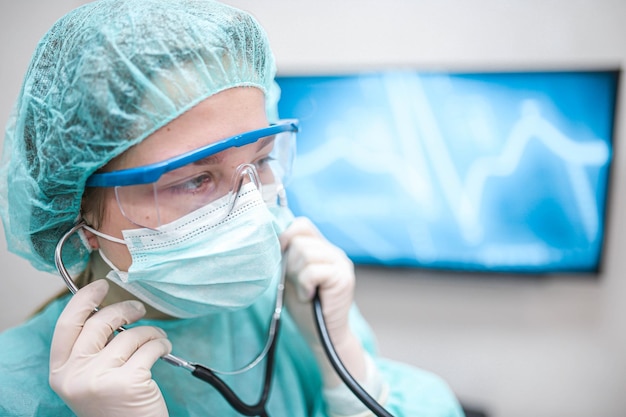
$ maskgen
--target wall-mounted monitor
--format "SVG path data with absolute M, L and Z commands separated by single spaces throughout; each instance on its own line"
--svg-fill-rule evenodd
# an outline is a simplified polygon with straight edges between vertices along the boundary
M 355 263 L 451 270 L 537 273 L 562 272 L 598 272 L 602 257 L 609 175 L 612 157 L 612 140 L 619 70 L 589 71 L 485 72 L 461 73 L 395 71 L 334 76 L 285 76 L 277 78 L 282 91 L 279 111 L 281 118 L 299 118 L 301 123 L 296 161 L 288 192 L 290 206 L 296 214 L 309 216 L 329 240 L 345 250 Z

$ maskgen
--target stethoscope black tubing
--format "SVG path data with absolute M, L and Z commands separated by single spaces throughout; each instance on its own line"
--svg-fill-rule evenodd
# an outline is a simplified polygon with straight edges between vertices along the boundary
M 336 352 L 333 344 L 330 338 L 323 314 L 318 287 L 313 300 L 314 315 L 316 327 L 326 354 L 331 364 L 339 376 L 346 385 L 363 404 L 378 417 L 394 417 L 364 390 L 352 376 L 345 367 Z
M 252 405 L 244 403 L 232 390 L 228 385 L 211 370 L 199 364 L 193 364 L 194 368 L 192 375 L 212 385 L 236 411 L 243 415 L 250 417 L 254 416 L 265 417 L 269 417 L 265 405 L 269 395 L 274 366 L 276 341 L 277 341 L 280 327 L 280 318 L 276 327 L 276 331 L 268 352 L 262 393 L 257 403 Z
M 232 390 L 228 385 L 211 370 L 198 364 L 194 364 L 195 369 L 191 374 L 208 383 L 218 390 L 226 400 L 235 410 L 244 415 L 250 417 L 254 416 L 269 417 L 265 408 L 269 393 L 275 356 L 275 350 L 280 324 L 279 320 L 276 330 L 276 334 L 268 353 L 262 394 L 258 402 L 253 405 L 245 404 Z M 338 356 L 331 341 L 324 318 L 318 288 L 313 300 L 313 310 L 316 327 L 325 352 L 331 364 L 339 376 L 346 385 L 363 404 L 378 417 L 394 417 L 363 389 L 347 370 Z

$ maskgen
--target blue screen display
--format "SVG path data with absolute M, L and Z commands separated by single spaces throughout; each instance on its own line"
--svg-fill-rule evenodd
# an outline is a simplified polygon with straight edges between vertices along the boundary
M 537 273 L 556 272 L 598 272 L 602 253 L 609 171 L 612 157 L 612 137 L 619 71 L 511 72 L 487 73 L 442 73 L 402 71 L 333 76 L 286 76 L 277 78 L 282 91 L 279 112 L 282 118 L 300 118 L 301 128 L 294 171 L 288 189 L 289 204 L 296 215 L 307 215 L 330 241 L 343 249 L 355 263 L 454 270 Z

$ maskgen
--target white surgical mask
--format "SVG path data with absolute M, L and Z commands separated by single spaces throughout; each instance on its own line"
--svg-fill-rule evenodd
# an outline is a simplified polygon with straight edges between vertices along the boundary
M 246 184 L 242 188 L 230 214 L 224 218 L 216 218 L 213 211 L 225 201 L 219 200 L 155 230 L 142 228 L 122 231 L 123 240 L 89 229 L 101 237 L 127 245 L 132 259 L 128 272 L 120 271 L 101 251 L 101 256 L 112 268 L 108 278 L 143 301 L 169 315 L 181 318 L 196 317 L 220 311 L 241 309 L 250 305 L 279 278 L 281 271 L 281 252 L 278 237 L 293 217 L 288 208 L 277 204 L 266 204 L 262 196 L 253 184 Z

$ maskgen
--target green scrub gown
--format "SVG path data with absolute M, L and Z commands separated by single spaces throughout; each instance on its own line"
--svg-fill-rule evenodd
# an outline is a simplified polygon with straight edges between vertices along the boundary
M 0 334 L 0 416 L 30 416 L 62 417 L 75 415 L 48 386 L 49 352 L 55 323 L 69 299 L 69 295 L 52 302 L 39 314 L 20 326 L 7 330 Z M 184 359 L 222 370 L 232 370 L 246 364 L 261 351 L 267 336 L 266 331 L 274 301 L 274 291 L 268 291 L 261 299 L 249 308 L 237 312 L 217 314 L 194 319 L 158 320 L 143 320 L 138 323 L 158 326 L 166 331 L 173 346 L 172 353 Z M 288 313 L 284 311 L 278 342 L 274 375 L 268 408 L 271 417 L 327 416 L 322 393 L 320 375 L 310 350 L 300 335 Z M 373 358 L 389 385 L 389 395 L 385 406 L 395 417 L 461 417 L 463 413 L 455 397 L 448 387 L 439 377 L 419 369 L 377 357 L 372 333 L 355 307 L 351 314 L 352 326 Z M 206 383 L 197 379 L 184 369 L 174 367 L 162 361 L 158 361 L 153 368 L 153 377 L 160 387 L 172 417 L 239 416 L 215 389 Z M 223 377 L 236 393 L 249 403 L 256 402 L 262 389 L 264 362 L 243 374 Z

